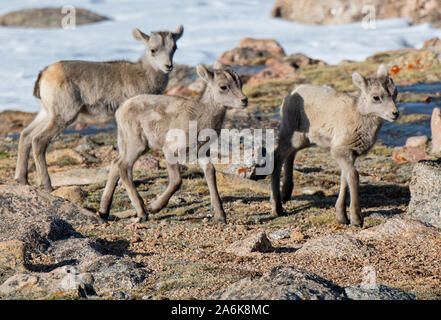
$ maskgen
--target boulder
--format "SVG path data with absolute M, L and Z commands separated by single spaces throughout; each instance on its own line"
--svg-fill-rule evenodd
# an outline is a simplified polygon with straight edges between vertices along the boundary
M 97 217 L 92 213 L 60 198 L 30 186 L 0 185 L 0 222 L 0 268 L 9 268 L 19 272 L 6 280 L 0 287 L 0 292 L 4 294 L 33 294 L 38 291 L 45 295 L 68 290 L 78 290 L 86 294 L 96 291 L 125 290 L 131 290 L 142 283 L 150 271 L 143 266 L 131 260 L 129 256 L 123 254 L 117 255 L 109 253 L 107 242 L 100 239 L 88 239 L 76 229 L 96 221 Z M 130 244 L 120 243 L 122 251 Z M 41 264 L 42 258 L 46 262 Z
M 52 195 L 60 197 L 73 203 L 77 205 L 81 205 L 83 202 L 83 193 L 82 189 L 78 186 L 64 186 L 66 187 L 61 187 L 57 189 L 51 193 Z
M 212 294 L 211 299 L 228 300 L 345 300 L 346 296 L 343 289 L 337 285 L 329 281 L 307 272 L 293 267 L 277 267 L 257 279 L 243 279 L 233 284 L 225 290 Z
M 359 233 L 357 237 L 363 240 L 367 239 L 378 240 L 382 240 L 389 237 L 395 237 L 412 238 L 423 237 L 429 234 L 436 233 L 440 233 L 437 229 L 419 221 L 414 220 L 406 217 L 397 216 L 389 219 L 385 222 L 377 226 L 373 227 L 363 230 Z
M 155 171 L 160 169 L 159 161 L 156 159 L 150 156 L 144 155 L 139 158 L 135 163 L 133 168 L 134 170 L 151 171 Z
M 319 255 L 320 257 L 333 258 L 362 258 L 368 256 L 371 250 L 360 240 L 345 234 L 332 234 L 329 235 L 309 240 L 294 254 L 297 256 L 304 256 Z
M 278 81 L 290 79 L 295 79 L 301 77 L 295 72 L 296 68 L 289 62 L 283 62 L 273 59 L 266 61 L 270 67 L 263 70 L 255 75 L 251 76 L 247 83 L 246 82 L 247 86 L 252 86 L 256 85 L 270 81 Z
M 432 147 L 431 150 L 432 153 L 441 153 L 441 109 L 439 108 L 434 108 L 432 113 L 431 122 Z
M 84 185 L 104 183 L 107 181 L 108 171 L 104 169 L 91 169 L 79 168 L 66 171 L 58 172 L 50 174 L 52 184 L 54 187 L 74 185 Z
M 417 162 L 424 159 L 428 156 L 426 152 L 421 149 L 417 147 L 396 147 L 393 151 L 392 158 L 395 162 L 400 163 L 409 162 Z
M 228 65 L 262 65 L 270 58 L 279 59 L 285 57 L 285 52 L 278 42 L 272 39 L 262 39 L 244 38 L 239 43 L 237 47 L 232 50 L 224 52 L 218 60 L 222 63 Z
M 441 227 L 441 159 L 436 161 L 421 161 L 414 166 L 411 179 L 409 186 L 411 197 L 407 214 L 413 218 L 437 227 Z
M 405 292 L 395 288 L 380 284 L 375 284 L 373 285 L 355 285 L 349 286 L 344 289 L 346 294 L 349 299 L 354 300 L 416 300 L 416 296 L 412 294 Z
M 323 25 L 354 23 L 366 20 L 371 10 L 369 9 L 374 9 L 376 19 L 402 18 L 412 18 L 414 24 L 426 22 L 432 22 L 437 27 L 441 25 L 440 19 L 441 15 L 441 5 L 439 1 L 435 0 L 422 0 L 418 1 L 398 0 L 366 0 L 355 2 L 348 0 L 319 0 L 315 1 L 303 0 L 277 0 L 271 13 L 271 17 L 278 17 L 297 22 L 311 24 L 325 24 Z
M 62 7 L 57 8 L 32 8 L 15 11 L 5 14 L 0 17 L 0 25 L 3 26 L 24 27 L 31 28 L 61 28 L 63 19 L 68 14 L 62 12 Z M 94 23 L 102 21 L 109 20 L 109 18 L 99 15 L 86 9 L 79 8 L 75 8 L 75 24 L 80 25 Z
M 418 147 L 425 146 L 428 142 L 428 137 L 424 135 L 420 136 L 413 136 L 406 139 L 406 141 L 405 145 L 407 148 L 412 147 Z
M 19 240 L 10 240 L 8 241 L 4 241 L 0 242 L 0 270 L 7 268 L 17 270 L 25 270 L 25 243 Z
M 287 238 L 290 238 L 291 234 L 291 228 L 283 228 L 270 233 L 269 236 L 271 238 L 275 240 L 279 240 Z
M 426 40 L 423 46 L 424 49 L 430 50 L 434 51 L 439 54 L 441 53 L 441 39 L 437 38 L 439 37 L 435 37 L 428 40 Z
M 236 241 L 227 248 L 226 251 L 227 252 L 235 254 L 239 256 L 245 256 L 251 253 L 256 252 L 261 252 L 261 253 L 273 251 L 274 249 L 271 243 L 266 236 L 265 232 L 259 232 L 248 237 L 244 239 Z

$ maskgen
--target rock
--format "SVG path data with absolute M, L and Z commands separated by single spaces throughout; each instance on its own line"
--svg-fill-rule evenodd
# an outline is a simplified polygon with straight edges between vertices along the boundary
M 7 268 L 15 270 L 25 270 L 25 243 L 19 240 L 10 240 L 8 241 L 4 241 L 0 242 L 0 270 Z
M 349 299 L 354 300 L 416 300 L 416 296 L 405 292 L 395 288 L 380 284 L 376 284 L 372 285 L 355 285 L 349 286 L 344 289 L 346 294 Z
M 345 300 L 346 298 L 343 288 L 329 281 L 308 272 L 291 267 L 277 267 L 257 279 L 243 279 L 232 285 L 225 290 L 214 294 L 210 297 L 211 299 L 228 300 Z
M 72 149 L 62 149 L 60 150 L 56 150 L 47 154 L 47 163 L 49 166 L 58 164 L 58 163 L 66 158 L 68 158 L 70 163 L 77 164 L 85 163 L 86 159 L 80 152 Z
M 75 130 L 78 131 L 89 129 L 90 129 L 90 125 L 89 124 L 85 122 L 80 121 L 78 122 L 77 122 L 75 126 Z
M 36 291 L 37 284 L 39 280 L 37 276 L 29 274 L 16 274 L 10 278 L 5 281 L 0 287 L 0 293 L 4 294 L 23 293 L 28 293 Z
M 88 136 L 83 136 L 85 137 L 82 137 L 79 143 L 79 144 L 73 149 L 80 152 L 86 152 L 98 148 L 100 145 L 95 142 Z
M 428 40 L 426 40 L 423 46 L 424 49 L 431 50 L 439 54 L 441 53 L 441 39 L 437 38 L 439 37 L 435 37 Z
M 432 113 L 431 122 L 432 147 L 431 152 L 434 153 L 440 153 L 441 151 L 441 109 L 439 108 L 434 108 Z
M 327 64 L 325 62 L 320 60 L 311 58 L 303 54 L 299 53 L 295 53 L 290 55 L 283 58 L 282 61 L 290 63 L 295 69 L 303 68 L 303 67 L 311 65 L 318 65 L 322 66 Z M 272 62 L 268 61 L 267 60 L 267 65 Z
M 110 291 L 108 295 L 110 297 L 114 299 L 121 300 L 128 300 L 132 299 L 131 295 L 124 292 L 120 290 L 115 290 L 117 291 Z
M 84 185 L 104 183 L 107 181 L 108 171 L 103 169 L 91 169 L 80 168 L 72 170 L 54 173 L 50 174 L 51 180 L 54 187 L 73 185 Z
M 397 147 L 393 149 L 392 159 L 398 163 L 411 162 L 416 162 L 420 161 L 424 159 L 428 156 L 426 152 L 417 147 Z
M 253 76 L 251 76 L 247 83 L 246 82 L 247 86 L 252 86 L 256 85 L 270 81 L 273 81 L 299 78 L 299 75 L 295 71 L 295 67 L 291 63 L 287 62 L 281 62 L 273 60 L 270 60 L 270 68 L 265 69 Z
M 159 161 L 157 159 L 144 155 L 137 160 L 134 165 L 134 170 L 140 170 L 151 171 L 155 171 L 160 169 Z
M 422 161 L 414 166 L 411 179 L 409 186 L 411 197 L 407 214 L 413 218 L 437 227 L 441 227 L 441 160 L 435 161 Z
M 391 76 L 395 76 L 400 73 L 405 72 L 417 72 L 421 73 L 421 70 L 428 69 L 441 63 L 441 58 L 439 54 L 431 50 L 423 49 L 403 49 L 395 51 L 398 56 L 399 57 L 389 61 L 386 65 L 388 69 Z M 402 81 L 399 85 L 406 85 L 406 81 Z M 405 77 L 411 78 L 410 74 Z M 432 80 L 426 79 L 427 82 Z M 381 54 L 388 54 L 388 52 Z M 414 81 L 409 83 L 414 83 Z
M 73 203 L 77 205 L 82 205 L 83 201 L 83 192 L 81 188 L 77 186 L 64 186 L 66 187 L 61 187 L 57 189 L 51 193 L 52 195 L 60 197 Z
M 289 228 L 284 228 L 270 233 L 269 236 L 271 238 L 275 240 L 279 240 L 287 238 L 289 238 L 291 234 L 291 229 Z
M 293 230 L 290 235 L 291 240 L 296 241 L 301 241 L 305 239 L 305 236 L 300 232 L 296 230 Z
M 267 159 L 267 151 L 265 147 L 259 146 L 252 146 L 248 145 L 247 139 L 243 139 L 244 148 L 235 149 L 232 144 L 229 145 L 231 157 L 231 160 L 226 167 L 226 172 L 234 174 L 240 176 L 241 178 L 245 178 L 254 180 L 265 179 L 266 175 L 271 174 L 270 170 L 265 170 L 266 163 Z M 226 139 L 221 141 L 222 147 L 224 144 L 228 145 L 232 140 L 237 138 L 232 138 L 228 143 Z M 240 139 L 243 137 L 241 135 Z M 257 170 L 260 168 L 262 170 Z M 267 173 L 264 171 L 268 171 Z
M 92 288 L 94 280 L 92 274 L 88 273 L 79 273 L 74 266 L 64 266 L 57 269 L 52 272 L 53 273 L 57 272 L 63 274 L 63 276 L 59 284 L 59 288 L 63 290 L 78 290 L 81 285 Z
M 136 210 L 132 209 L 128 209 L 130 210 L 127 210 L 119 212 L 110 212 L 110 215 L 116 217 L 120 219 L 124 219 L 137 216 Z
M 80 208 L 65 200 L 30 186 L 0 185 L 0 202 L 2 206 L 0 212 L 0 244 L 0 262 L 6 260 L 6 267 L 15 265 L 22 266 L 27 275 L 15 275 L 12 279 L 8 279 L 1 287 L 0 292 L 7 293 L 24 293 L 33 294 L 38 291 L 46 294 L 68 290 L 77 290 L 81 296 L 93 294 L 97 290 L 131 290 L 142 283 L 150 271 L 142 265 L 135 262 L 127 255 L 117 256 L 109 253 L 106 242 L 99 239 L 90 239 L 76 231 L 76 227 L 81 227 L 86 223 L 95 222 L 95 215 L 87 210 Z M 25 263 L 23 257 L 30 256 L 35 259 L 42 255 L 50 263 L 46 265 L 40 263 L 34 264 L 32 260 Z M 121 251 L 130 244 L 122 244 Z
M 362 241 L 345 234 L 334 234 L 310 240 L 303 245 L 295 254 L 297 256 L 304 256 L 319 255 L 320 257 L 337 258 L 362 258 L 368 256 L 370 253 L 370 249 Z
M 414 24 L 426 22 L 433 22 L 437 27 L 440 26 L 441 4 L 436 0 L 411 1 L 403 0 L 374 0 L 355 2 L 348 0 L 320 0 L 312 2 L 307 0 L 277 0 L 274 5 L 271 15 L 273 17 L 278 17 L 297 22 L 311 24 L 322 24 L 326 25 L 335 24 L 342 24 L 365 21 L 370 11 L 365 11 L 371 8 L 375 9 L 375 19 L 404 18 L 412 18 Z M 366 5 L 370 6 L 366 10 Z
M 285 52 L 278 42 L 272 39 L 261 39 L 243 38 L 239 43 L 237 47 L 232 50 L 224 52 L 218 60 L 222 63 L 228 65 L 261 65 L 266 63 L 264 62 L 270 58 L 280 59 L 285 56 Z
M 405 145 L 408 148 L 414 148 L 422 146 L 425 146 L 428 142 L 428 137 L 424 135 L 420 136 L 414 136 L 407 138 Z
M 68 14 L 62 12 L 62 8 L 31 8 L 11 12 L 1 16 L 0 19 L 0 25 L 3 26 L 23 27 L 32 28 L 61 28 L 63 19 Z M 94 23 L 102 21 L 109 20 L 109 18 L 102 16 L 85 9 L 79 8 L 75 8 L 75 25 L 80 25 Z
M 241 256 L 245 256 L 253 252 L 259 252 L 263 253 L 268 252 L 274 250 L 271 243 L 266 236 L 265 232 L 259 232 L 248 237 L 242 240 L 239 240 L 230 245 L 225 251 L 231 253 Z
M 0 201 L 1 205 L 0 216 L 0 241 L 17 240 L 23 241 L 26 245 L 27 249 L 38 251 L 47 246 L 49 240 L 55 240 L 61 237 L 72 236 L 78 235 L 71 225 L 80 226 L 96 221 L 96 216 L 91 212 L 75 205 L 61 198 L 52 195 L 44 191 L 40 191 L 36 188 L 31 186 L 13 185 L 0 185 Z
M 438 233 L 435 227 L 431 227 L 422 222 L 413 220 L 405 217 L 394 217 L 389 219 L 385 222 L 377 226 L 366 229 L 361 231 L 358 235 L 359 238 L 363 240 L 366 239 L 370 239 L 381 240 L 389 237 L 393 237 L 414 238 L 423 237 L 429 234 Z
M 0 293 L 7 294 L 34 294 L 40 292 L 44 294 L 56 294 L 63 293 L 67 291 L 73 291 L 78 292 L 79 290 L 84 291 L 90 295 L 95 293 L 93 286 L 94 279 L 92 275 L 87 273 L 79 273 L 74 266 L 63 266 L 52 271 L 44 273 L 22 274 L 17 274 L 6 280 L 0 287 Z

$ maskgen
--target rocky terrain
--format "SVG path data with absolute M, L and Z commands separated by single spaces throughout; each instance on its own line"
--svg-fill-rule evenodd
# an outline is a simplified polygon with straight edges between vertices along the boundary
M 335 225 L 334 206 L 339 190 L 339 169 L 325 150 L 314 148 L 301 151 L 297 156 L 294 175 L 295 185 L 294 194 L 286 206 L 287 216 L 272 217 L 269 199 L 269 176 L 250 178 L 252 167 L 217 166 L 218 186 L 228 218 L 227 225 L 211 222 L 209 193 L 201 169 L 191 165 L 182 166 L 183 186 L 171 199 L 169 205 L 135 230 L 128 228 L 135 213 L 123 186 L 116 187 L 109 224 L 100 223 L 96 216 L 110 161 L 116 158 L 116 136 L 111 124 L 93 125 L 82 119 L 53 141 L 48 150 L 49 171 L 56 190 L 50 194 L 31 186 L 18 186 L 13 180 L 17 151 L 17 135 L 35 115 L 19 112 L 2 112 L 0 119 L 0 298 L 7 299 L 358 299 L 441 299 L 441 238 L 439 204 L 441 193 L 439 185 L 440 167 L 436 136 L 410 140 L 409 144 L 397 150 L 379 140 L 368 155 L 358 160 L 357 167 L 360 173 L 360 198 L 365 221 L 363 228 Z M 441 82 L 440 40 L 432 39 L 422 48 L 377 53 L 361 62 L 345 61 L 337 65 L 328 65 L 300 54 L 287 53 L 273 40 L 245 39 L 238 46 L 220 57 L 224 64 L 232 64 L 242 75 L 250 106 L 240 111 L 228 110 L 224 128 L 278 128 L 278 107 L 284 96 L 298 83 L 326 84 L 351 94 L 355 92 L 350 73 L 356 70 L 366 75 L 374 74 L 381 62 L 387 66 L 396 83 L 404 88 L 422 82 Z M 165 164 L 159 151 L 153 150 L 138 160 L 134 172 L 135 183 L 147 205 L 168 185 Z M 166 94 L 195 96 L 202 90 L 192 67 L 177 66 Z M 399 91 L 399 103 L 424 103 L 439 100 L 439 93 Z M 430 126 L 430 114 L 403 112 L 398 125 L 425 122 Z M 30 182 L 35 186 L 35 166 L 30 162 Z

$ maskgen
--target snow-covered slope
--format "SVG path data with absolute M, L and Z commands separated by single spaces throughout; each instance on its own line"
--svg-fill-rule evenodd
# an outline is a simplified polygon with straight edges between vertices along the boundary
M 131 31 L 134 26 L 146 31 L 165 29 L 175 29 L 179 24 L 183 24 L 185 28 L 184 36 L 179 40 L 175 61 L 179 63 L 194 65 L 201 63 L 212 64 L 224 51 L 234 48 L 242 37 L 269 38 L 277 39 L 287 53 L 300 52 L 333 64 L 345 59 L 362 60 L 375 52 L 408 47 L 420 47 L 426 39 L 436 36 L 441 37 L 441 29 L 436 29 L 427 24 L 409 27 L 406 20 L 400 19 L 377 21 L 375 30 L 365 30 L 360 23 L 337 26 L 323 26 L 303 25 L 269 17 L 273 4 L 271 0 L 70 0 L 19 0 L 15 1 L 1 1 L 0 14 L 23 8 L 34 7 L 71 5 L 86 8 L 112 18 L 113 20 L 91 25 L 80 26 L 73 30 L 26 29 L 0 27 L 0 55 L 2 59 L 0 66 L 0 111 L 7 109 L 15 109 L 27 111 L 37 111 L 39 107 L 38 102 L 32 95 L 33 84 L 39 71 L 46 65 L 61 59 L 78 59 L 97 60 L 126 59 L 137 60 L 143 52 L 143 45 L 132 38 Z

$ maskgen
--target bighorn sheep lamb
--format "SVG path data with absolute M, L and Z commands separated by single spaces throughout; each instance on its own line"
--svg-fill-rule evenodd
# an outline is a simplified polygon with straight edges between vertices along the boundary
M 294 89 L 284 100 L 281 107 L 281 125 L 279 131 L 279 144 L 273 155 L 274 163 L 274 169 L 271 179 L 271 202 L 273 214 L 279 215 L 283 213 L 282 201 L 287 202 L 290 198 L 294 186 L 293 179 L 293 165 L 296 154 L 299 150 L 314 145 L 329 149 L 332 156 L 338 163 L 341 169 L 341 183 L 339 195 L 336 204 L 336 221 L 341 224 L 348 224 L 348 219 L 346 213 L 346 192 L 348 185 L 350 192 L 350 221 L 353 225 L 362 226 L 363 222 L 358 196 L 359 176 L 354 166 L 357 157 L 367 153 L 376 141 L 377 134 L 383 123 L 383 119 L 390 121 L 395 121 L 399 115 L 395 102 L 397 95 L 397 89 L 386 68 L 382 64 L 377 71 L 377 77 L 365 78 L 355 71 L 352 76 L 352 81 L 360 90 L 358 97 L 353 97 L 329 88 L 311 85 L 301 85 Z M 285 170 L 282 194 L 280 196 L 280 175 L 283 162 Z
M 150 148 L 162 149 L 165 156 L 169 178 L 169 184 L 165 191 L 150 204 L 150 212 L 157 212 L 166 206 L 170 198 L 179 188 L 182 182 L 179 167 L 179 162 L 172 158 L 176 153 L 187 155 L 189 135 L 198 136 L 203 129 L 212 129 L 219 135 L 227 107 L 239 108 L 247 106 L 248 100 L 242 91 L 242 83 L 240 77 L 232 69 L 223 67 L 220 63 L 216 62 L 211 71 L 201 65 L 197 65 L 197 73 L 205 82 L 205 89 L 199 98 L 195 99 L 173 96 L 140 95 L 127 100 L 117 111 L 115 116 L 118 128 L 118 139 L 119 157 L 111 164 L 108 180 L 101 201 L 99 213 L 102 218 L 107 218 L 115 187 L 120 177 L 136 210 L 137 214 L 134 225 L 148 217 L 143 201 L 137 191 L 132 178 L 132 171 L 135 161 Z M 214 218 L 219 221 L 226 222 L 226 216 L 217 189 L 215 169 L 208 156 L 204 154 L 197 159 L 204 172 L 210 194 L 212 207 L 214 211 Z M 181 139 L 173 140 L 166 136 L 172 131 L 181 133 Z M 198 151 L 201 147 L 200 136 L 196 147 Z M 191 122 L 196 122 L 197 127 L 191 127 Z
M 50 192 L 52 187 L 47 167 L 45 154 L 51 139 L 76 120 L 80 113 L 88 116 L 112 119 L 117 108 L 128 98 L 141 94 L 161 94 L 167 86 L 169 75 L 173 68 L 173 56 L 177 47 L 176 43 L 183 33 L 182 24 L 175 32 L 163 31 L 153 32 L 149 35 L 145 34 L 138 29 L 133 29 L 133 35 L 135 39 L 143 42 L 146 47 L 145 55 L 135 63 L 123 60 L 119 61 L 96 62 L 86 61 L 59 61 L 43 69 L 39 74 L 34 86 L 34 96 L 40 99 L 41 107 L 37 116 L 22 132 L 20 137 L 15 179 L 19 184 L 28 184 L 28 162 L 31 146 L 33 153 L 40 185 Z

